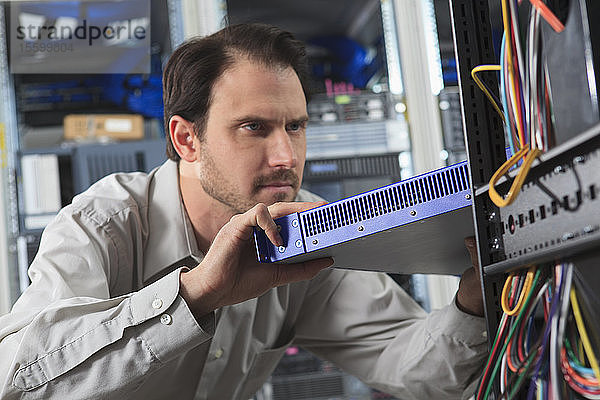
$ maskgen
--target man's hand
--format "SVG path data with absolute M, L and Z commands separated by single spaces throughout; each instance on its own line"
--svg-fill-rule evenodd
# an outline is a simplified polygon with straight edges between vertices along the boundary
M 294 264 L 262 264 L 257 261 L 253 240 L 253 227 L 259 227 L 264 230 L 271 242 L 278 246 L 283 244 L 274 219 L 294 212 L 301 212 L 325 204 L 321 202 L 315 203 L 291 202 L 293 203 L 277 203 L 267 207 L 260 203 L 245 213 L 233 216 L 229 222 L 223 226 L 216 236 L 202 262 L 192 270 L 181 274 L 181 283 L 180 292 L 196 317 L 202 316 L 222 306 L 239 303 L 258 296 L 276 286 L 312 278 L 321 270 L 333 264 L 333 260 L 329 258 L 315 260 Z
M 466 270 L 463 274 L 460 281 L 456 300 L 457 302 L 457 306 L 463 311 L 470 314 L 480 316 L 484 316 L 484 306 L 481 288 L 476 243 L 474 237 L 469 237 L 465 239 L 465 244 L 469 253 L 473 267 Z

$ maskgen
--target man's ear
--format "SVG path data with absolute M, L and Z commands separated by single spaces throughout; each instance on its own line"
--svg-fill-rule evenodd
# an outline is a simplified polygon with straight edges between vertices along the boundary
M 194 143 L 195 131 L 193 122 L 189 121 L 178 115 L 174 115 L 170 119 L 168 124 L 170 137 L 174 148 L 181 158 L 183 160 L 191 162 L 196 160 L 196 151 Z

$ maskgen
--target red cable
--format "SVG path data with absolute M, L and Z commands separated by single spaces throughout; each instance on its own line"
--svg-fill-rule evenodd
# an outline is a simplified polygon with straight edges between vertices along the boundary
M 566 372 L 575 382 L 585 386 L 598 387 L 598 380 L 591 380 L 584 377 L 578 374 L 571 366 L 568 361 L 565 348 L 563 347 L 561 351 L 561 366 L 563 370 L 563 374 Z M 600 387 L 599 389 L 594 390 L 595 394 L 600 394 Z
M 506 351 L 507 357 L 506 356 L 507 364 L 508 366 L 511 371 L 516 373 L 517 371 L 517 369 L 515 365 L 513 364 L 511 354 L 512 346 L 512 342 L 511 340 L 508 344 Z
M 546 5 L 540 0 L 530 0 L 530 3 L 538 10 L 540 14 L 546 21 L 555 31 L 559 33 L 563 31 L 565 27 L 564 25 Z
M 516 294 L 518 290 L 517 290 L 520 283 L 521 276 L 520 275 L 512 278 L 511 285 L 511 290 L 509 300 L 509 304 L 512 309 L 515 305 L 515 300 L 518 296 Z M 518 278 L 519 282 L 518 283 L 516 279 L 514 278 Z
M 480 400 L 485 381 L 485 379 L 489 372 L 494 356 L 502 337 L 505 328 L 507 323 L 508 317 L 503 318 L 502 324 L 499 329 L 499 333 L 495 345 L 490 354 L 482 380 L 478 392 L 477 396 L 477 400 Z
M 519 361 L 522 362 L 525 360 L 525 356 L 523 353 L 523 333 L 525 329 L 526 323 L 526 321 L 523 321 L 524 327 L 520 331 L 518 336 L 517 345 L 517 353 Z
M 515 79 L 514 80 L 517 110 L 520 117 L 518 123 L 520 128 L 519 132 L 519 136 L 520 148 L 526 144 L 525 136 L 524 117 L 523 111 L 524 109 L 522 102 L 522 97 L 520 96 L 521 90 L 520 78 L 518 64 L 516 56 L 513 61 L 514 75 Z M 512 47 L 516 49 L 516 43 L 514 33 L 511 26 L 510 34 Z M 517 54 L 515 51 L 515 55 Z

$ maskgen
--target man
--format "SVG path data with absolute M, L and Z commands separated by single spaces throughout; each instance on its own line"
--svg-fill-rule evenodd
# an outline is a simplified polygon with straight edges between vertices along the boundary
M 289 344 L 299 345 L 335 363 L 371 385 L 405 399 L 456 398 L 480 372 L 486 347 L 482 317 L 482 301 L 478 282 L 473 270 L 463 276 L 455 303 L 428 315 L 385 274 L 332 269 L 330 258 L 287 266 L 257 263 L 250 236 L 254 226 L 261 227 L 276 245 L 282 243 L 272 218 L 318 206 L 317 197 L 299 189 L 305 156 L 306 100 L 304 92 L 305 56 L 302 44 L 276 28 L 259 25 L 237 25 L 210 36 L 185 43 L 174 52 L 164 71 L 164 98 L 170 160 L 149 174 L 116 174 L 99 181 L 65 208 L 45 230 L 38 254 L 30 268 L 31 284 L 8 315 L 0 318 L 0 397 L 4 399 L 29 398 L 110 398 L 245 399 L 251 396 L 269 375 Z

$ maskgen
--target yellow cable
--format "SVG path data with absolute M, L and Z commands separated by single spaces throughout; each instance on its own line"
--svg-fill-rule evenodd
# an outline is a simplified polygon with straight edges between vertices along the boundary
M 588 336 L 579 306 L 576 294 L 574 288 L 571 287 L 570 296 L 572 307 L 580 337 L 581 337 L 585 351 L 595 376 L 600 383 L 600 369 Z
M 504 312 L 507 316 L 512 316 L 516 314 L 521 310 L 524 300 L 527 296 L 531 289 L 535 271 L 535 267 L 531 267 L 527 272 L 526 278 L 517 303 L 515 307 L 511 310 L 508 303 L 508 288 L 510 284 L 514 278 L 514 273 L 510 273 L 509 276 L 505 282 L 502 292 L 501 301 L 501 305 Z
M 541 152 L 540 150 L 535 148 L 529 151 L 527 147 L 522 147 L 495 172 L 489 182 L 489 195 L 491 200 L 499 207 L 504 207 L 511 204 L 517 196 L 525 180 L 535 158 L 537 158 Z M 495 188 L 495 186 L 500 177 L 508 172 L 512 166 L 516 164 L 524 156 L 524 161 L 505 198 L 498 194 Z
M 507 60 L 508 60 L 509 72 L 512 72 L 512 56 L 510 44 L 509 25 L 508 17 L 506 0 L 502 0 L 502 8 L 503 26 L 506 39 L 505 51 L 506 51 L 508 57 Z
M 477 75 L 478 72 L 483 71 L 500 71 L 501 68 L 500 65 L 480 65 L 473 68 L 471 72 L 471 75 L 473 79 L 478 86 L 484 93 L 492 104 L 497 113 L 498 113 L 504 122 L 506 123 L 505 119 L 504 114 L 490 92 Z
M 514 82 L 515 82 L 513 59 L 511 45 L 512 45 L 510 31 L 509 21 L 506 0 L 502 0 L 502 11 L 504 34 L 506 39 L 505 46 L 505 51 L 509 76 L 509 81 L 508 83 L 513 100 L 513 105 L 518 100 Z M 523 139 L 524 135 L 522 131 L 520 122 L 521 118 L 521 114 L 518 110 L 518 107 L 514 106 L 514 111 L 517 131 L 520 143 L 520 147 L 523 147 L 525 144 Z M 510 93 L 507 89 L 507 95 Z
M 505 281 L 501 296 L 501 305 L 503 310 L 506 315 L 510 312 L 508 303 L 509 291 L 508 289 L 511 285 L 514 279 L 514 272 L 511 272 Z

